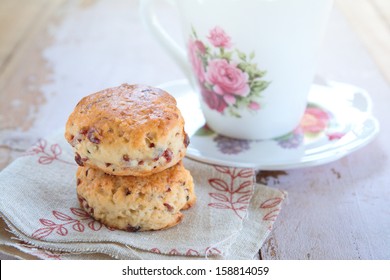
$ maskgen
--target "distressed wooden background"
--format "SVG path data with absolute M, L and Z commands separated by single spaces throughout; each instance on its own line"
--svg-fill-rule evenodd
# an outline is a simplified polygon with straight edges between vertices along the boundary
M 259 253 L 261 259 L 390 259 L 390 163 L 390 134 L 388 130 L 390 123 L 390 0 L 337 0 L 331 18 L 321 55 L 318 73 L 328 79 L 355 84 L 368 90 L 374 102 L 374 112 L 381 124 L 381 133 L 372 143 L 360 150 L 340 160 L 323 166 L 287 171 L 268 172 L 260 171 L 257 181 L 288 191 L 289 196 L 272 232 Z M 109 1 L 105 0 L 0 0 L 0 169 L 5 167 L 39 137 L 46 135 L 64 124 L 69 113 L 80 98 L 89 93 L 125 82 L 143 83 L 154 85 L 184 77 L 178 68 L 145 31 L 138 16 L 138 2 L 134 0 Z M 181 39 L 174 12 L 162 0 L 159 7 L 161 20 L 177 40 Z M 14 258 L 0 252 L 0 259 Z

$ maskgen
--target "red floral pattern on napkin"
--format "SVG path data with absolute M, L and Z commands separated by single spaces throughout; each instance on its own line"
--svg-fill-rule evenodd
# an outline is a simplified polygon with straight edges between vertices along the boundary
M 210 192 L 209 194 L 216 202 L 209 203 L 208 206 L 218 209 L 225 210 L 232 210 L 236 216 L 243 220 L 245 211 L 246 211 L 253 193 L 254 177 L 254 169 L 242 169 L 219 166 L 213 166 L 219 173 L 226 174 L 225 179 L 217 178 L 212 178 L 208 180 L 210 186 L 218 192 Z M 238 181 L 237 178 L 248 179 L 243 181 L 242 180 Z
M 73 162 L 62 159 L 60 157 L 62 153 L 62 149 L 58 143 L 54 143 L 50 145 L 50 149 L 47 144 L 47 140 L 43 139 L 39 139 L 35 145 L 26 151 L 25 155 L 29 155 L 33 156 L 38 155 L 38 160 L 36 161 L 40 164 L 47 165 L 53 163 L 54 161 L 58 161 L 62 163 L 74 165 L 76 164 Z
M 79 232 L 84 232 L 86 228 L 88 228 L 93 231 L 99 231 L 104 225 L 93 219 L 87 212 L 82 209 L 78 208 L 70 208 L 71 213 L 77 217 L 72 217 L 64 213 L 57 211 L 52 211 L 53 217 L 59 221 L 55 221 L 44 218 L 39 219 L 39 221 L 43 226 L 32 233 L 32 237 L 37 239 L 41 239 L 53 233 L 62 236 L 66 236 L 69 232 L 69 230 L 73 230 Z M 113 231 L 115 229 L 105 226 L 109 230 Z

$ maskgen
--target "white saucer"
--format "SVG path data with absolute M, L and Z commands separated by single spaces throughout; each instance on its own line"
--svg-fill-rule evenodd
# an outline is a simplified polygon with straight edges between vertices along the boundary
M 205 120 L 201 111 L 198 96 L 186 80 L 177 80 L 157 86 L 164 89 L 175 97 L 186 122 L 186 131 L 190 136 L 191 142 L 187 150 L 187 157 L 207 163 L 240 167 L 247 167 L 265 170 L 277 170 L 297 168 L 319 165 L 336 160 L 362 147 L 370 142 L 379 131 L 379 123 L 371 114 L 372 103 L 368 94 L 360 88 L 347 84 L 331 82 L 321 84 L 313 84 L 309 96 L 309 103 L 306 117 L 303 125 L 294 132 L 276 139 L 257 141 L 232 139 L 216 134 L 205 126 Z

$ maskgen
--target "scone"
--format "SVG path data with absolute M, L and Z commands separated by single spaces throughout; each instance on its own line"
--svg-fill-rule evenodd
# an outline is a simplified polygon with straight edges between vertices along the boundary
M 189 171 L 186 170 L 180 161 L 178 164 L 157 174 L 146 177 L 122 176 L 113 176 L 96 169 L 88 167 L 79 167 L 77 171 L 77 193 L 81 206 L 94 218 L 107 226 L 128 231 L 140 231 L 157 230 L 171 227 L 179 223 L 183 219 L 183 214 L 179 211 L 190 208 L 196 201 L 196 196 L 194 192 L 193 181 Z
M 98 168 L 109 174 L 123 176 L 148 176 L 159 172 L 174 165 L 184 157 L 190 139 L 184 130 L 184 120 L 176 104 L 176 100 L 168 93 L 160 89 L 148 86 L 124 84 L 118 87 L 109 88 L 85 97 L 78 103 L 69 117 L 66 125 L 65 138 L 73 146 L 75 153 L 75 161 L 81 166 L 88 166 Z

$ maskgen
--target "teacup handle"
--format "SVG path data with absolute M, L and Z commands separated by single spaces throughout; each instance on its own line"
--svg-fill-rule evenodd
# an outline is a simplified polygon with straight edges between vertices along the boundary
M 178 65 L 190 81 L 192 80 L 190 68 L 189 64 L 188 64 L 185 50 L 176 43 L 172 38 L 164 29 L 159 22 L 157 18 L 156 14 L 154 10 L 156 0 L 140 0 L 140 13 L 143 23 L 156 40 L 157 40 Z M 173 4 L 171 1 L 167 1 L 168 3 Z

